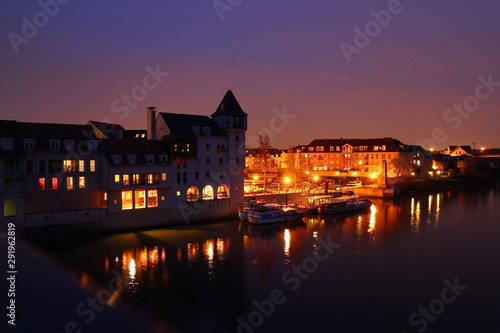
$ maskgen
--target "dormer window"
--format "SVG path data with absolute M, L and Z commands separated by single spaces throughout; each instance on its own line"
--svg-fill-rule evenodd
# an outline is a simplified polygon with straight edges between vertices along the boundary
M 146 161 L 148 165 L 153 165 L 154 163 L 154 155 L 145 155 Z
M 75 148 L 75 140 L 64 140 L 64 144 L 65 150 L 69 151 L 73 151 Z
M 35 144 L 35 140 L 33 139 L 24 139 L 24 149 L 27 150 L 34 150 Z
M 87 142 L 87 146 L 90 152 L 91 151 L 95 151 L 97 150 L 98 142 L 99 141 L 93 140 L 88 140 Z
M 211 128 L 209 126 L 205 126 L 203 129 L 204 135 L 207 136 L 211 136 Z
M 196 125 L 195 126 L 191 126 L 191 130 L 192 130 L 195 136 L 200 136 L 200 126 Z
M 50 140 L 49 141 L 49 145 L 50 149 L 54 151 L 59 150 L 60 150 L 60 140 L 56 139 L 52 139 Z
M 1 146 L 2 150 L 11 150 L 13 149 L 13 145 L 14 141 L 13 138 L 1 138 Z
M 121 155 L 112 155 L 113 163 L 116 165 L 120 165 L 121 163 Z
M 167 164 L 168 160 L 167 155 L 160 155 L 160 160 L 162 164 Z
M 136 163 L 136 155 L 128 155 L 127 157 L 130 165 L 135 165 Z

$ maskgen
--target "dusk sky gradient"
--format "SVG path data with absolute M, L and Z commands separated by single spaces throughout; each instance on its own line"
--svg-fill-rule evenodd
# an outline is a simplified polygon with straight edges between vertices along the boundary
M 219 16 L 212 0 L 72 1 L 60 6 L 58 12 L 39 28 L 37 34 L 14 47 L 8 33 L 23 36 L 23 16 L 33 23 L 33 15 L 43 9 L 37 1 L 3 0 L 0 4 L 1 118 L 22 121 L 85 124 L 88 120 L 117 122 L 127 129 L 146 129 L 146 106 L 156 106 L 160 112 L 187 113 L 209 115 L 215 111 L 227 89 L 231 89 L 249 117 L 249 136 L 256 136 L 268 127 L 277 110 L 296 116 L 282 129 L 273 133 L 272 146 L 284 148 L 322 138 L 370 138 L 390 136 L 409 144 L 421 144 L 428 149 L 436 127 L 441 129 L 433 148 L 477 143 L 477 147 L 500 147 L 500 0 L 444 0 L 440 1 L 406 0 L 400 2 L 398 14 L 391 15 L 391 21 L 370 39 L 370 43 L 352 55 L 349 64 L 339 45 L 343 42 L 355 46 L 355 26 L 364 31 L 367 24 L 375 19 L 370 12 L 385 10 L 394 0 L 374 1 L 220 0 L 233 8 Z M 142 84 L 149 67 L 170 73 L 125 115 L 112 106 L 113 102 Z M 482 76 L 487 81 L 489 76 L 498 84 L 479 104 L 477 110 L 466 113 L 467 117 L 446 111 L 475 94 Z M 484 97 L 488 88 L 479 88 Z

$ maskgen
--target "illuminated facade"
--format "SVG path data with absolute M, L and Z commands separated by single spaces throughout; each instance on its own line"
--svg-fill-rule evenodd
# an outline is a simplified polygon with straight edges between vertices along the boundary
M 149 108 L 147 112 L 148 130 L 129 131 L 118 125 L 91 121 L 84 125 L 29 123 L 10 121 L 0 121 L 1 136 L 0 163 L 0 197 L 2 226 L 6 226 L 8 222 L 13 222 L 30 237 L 41 237 L 90 232 L 158 226 L 173 223 L 187 223 L 196 221 L 237 215 L 237 206 L 243 199 L 244 148 L 247 116 L 240 107 L 232 92 L 228 91 L 211 117 L 168 113 L 159 113 L 156 118 L 156 108 Z

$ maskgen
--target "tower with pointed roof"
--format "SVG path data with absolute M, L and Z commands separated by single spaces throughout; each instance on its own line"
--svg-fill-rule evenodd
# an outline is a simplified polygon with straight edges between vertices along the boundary
M 216 110 L 211 117 L 227 135 L 228 141 L 227 155 L 229 160 L 228 167 L 233 185 L 231 190 L 233 198 L 237 198 L 237 200 L 243 201 L 243 192 L 245 161 L 245 133 L 247 129 L 247 115 L 242 109 L 231 90 L 228 90 Z

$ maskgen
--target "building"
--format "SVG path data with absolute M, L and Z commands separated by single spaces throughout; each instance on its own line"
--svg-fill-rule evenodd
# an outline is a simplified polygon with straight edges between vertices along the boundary
M 380 179 L 384 169 L 384 160 L 387 164 L 388 178 L 396 178 L 402 176 L 410 176 L 414 171 L 433 166 L 429 155 L 420 147 L 406 145 L 394 138 L 386 137 L 385 138 L 365 139 L 316 139 L 301 149 L 299 153 L 303 158 L 297 159 L 302 165 L 301 169 L 308 175 L 309 179 L 315 179 L 318 177 L 339 178 Z
M 237 206 L 243 199 L 245 156 L 245 134 L 247 127 L 247 115 L 242 109 L 230 89 L 211 116 L 189 115 L 169 113 L 156 113 L 156 108 L 147 108 L 147 130 L 126 130 L 120 125 L 91 121 L 84 125 L 30 123 L 5 120 L 0 121 L 1 144 L 0 149 L 0 194 L 2 229 L 10 222 L 15 223 L 19 232 L 32 238 L 160 226 L 175 223 L 185 223 L 237 215 Z

